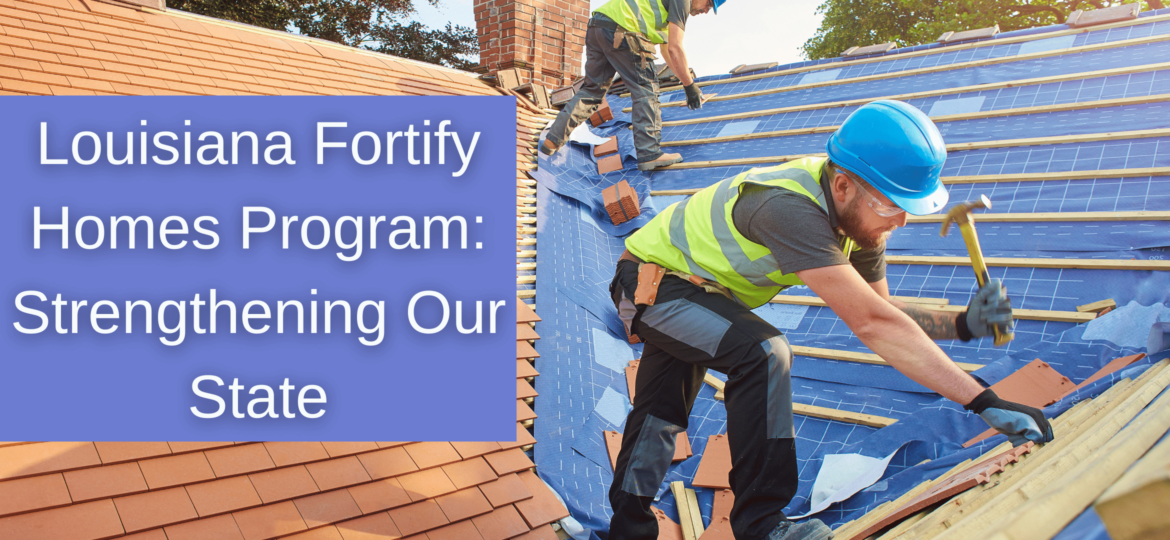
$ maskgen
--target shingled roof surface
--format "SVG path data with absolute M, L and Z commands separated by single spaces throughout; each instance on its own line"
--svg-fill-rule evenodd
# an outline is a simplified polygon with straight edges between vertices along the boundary
M 551 524 L 569 513 L 536 473 L 528 452 L 536 441 L 532 436 L 535 366 L 536 314 L 518 299 L 516 442 L 0 442 L 0 540 L 93 540 L 124 537 L 145 540 L 304 538 L 308 539 L 551 540 L 557 537 Z M 129 7 L 92 0 L 0 0 L 0 95 L 500 95 L 500 91 L 463 72 L 297 36 L 178 12 Z M 521 98 L 517 126 L 518 252 L 534 244 L 532 182 L 524 172 L 532 167 L 533 138 L 548 115 Z M 531 291 L 519 290 L 518 296 L 531 298 Z

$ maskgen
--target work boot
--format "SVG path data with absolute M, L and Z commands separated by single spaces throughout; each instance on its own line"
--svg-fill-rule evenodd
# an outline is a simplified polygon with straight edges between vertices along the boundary
M 551 156 L 559 150 L 559 146 L 555 145 L 552 141 L 546 138 L 544 141 L 542 141 L 539 148 L 541 153 L 547 156 Z
M 683 157 L 677 153 L 663 153 L 658 159 L 647 162 L 638 162 L 638 169 L 642 171 L 647 171 L 675 164 L 683 161 Z
M 781 521 L 778 525 L 768 536 L 768 540 L 831 540 L 833 537 L 833 531 L 818 519 L 814 519 L 798 524 L 788 520 Z

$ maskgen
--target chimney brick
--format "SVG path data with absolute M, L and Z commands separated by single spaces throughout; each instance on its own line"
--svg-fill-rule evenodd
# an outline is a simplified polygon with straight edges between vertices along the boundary
M 548 87 L 557 87 L 569 84 L 582 73 L 582 56 L 584 37 L 590 13 L 588 0 L 474 0 L 474 8 L 480 47 L 480 69 L 490 73 L 503 69 L 520 68 L 522 84 L 535 81 Z

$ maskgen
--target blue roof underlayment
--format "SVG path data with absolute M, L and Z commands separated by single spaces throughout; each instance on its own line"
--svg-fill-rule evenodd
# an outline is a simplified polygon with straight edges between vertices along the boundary
M 539 162 L 536 304 L 540 315 L 536 387 L 538 391 L 535 458 L 540 475 L 562 495 L 574 518 L 605 538 L 610 514 L 607 493 L 612 475 L 601 431 L 620 431 L 630 404 L 623 366 L 640 355 L 640 347 L 627 345 L 607 290 L 625 236 L 681 197 L 650 197 L 650 190 L 702 188 L 751 167 L 729 166 L 642 173 L 636 170 L 628 113 L 629 99 L 610 95 L 615 119 L 593 132 L 618 138 L 626 169 L 599 176 L 589 148 L 575 144 Z M 797 63 L 765 70 L 771 72 L 819 64 L 825 69 L 704 87 L 722 96 L 998 58 L 1008 61 L 935 72 L 780 92 L 710 103 L 697 112 L 681 107 L 663 108 L 663 121 L 703 118 L 778 108 L 1083 73 L 1072 80 L 907 99 L 933 116 L 1170 93 L 1170 68 L 1102 77 L 1099 70 L 1150 65 L 1170 57 L 1170 19 L 1046 39 L 1045 34 L 1069 29 L 1064 25 L 1001 34 L 984 46 L 953 51 L 936 43 L 892 51 L 875 63 L 837 65 L 842 59 Z M 816 516 L 832 526 L 850 520 L 1004 441 L 1000 435 L 964 451 L 960 444 L 987 428 L 981 420 L 887 367 L 798 356 L 793 369 L 796 402 L 894 418 L 899 422 L 883 430 L 802 416 L 796 417 L 801 489 L 785 512 L 792 516 L 808 510 L 811 487 L 825 454 L 852 453 L 881 457 L 898 450 L 882 480 Z M 990 273 L 1005 282 L 1016 308 L 1073 311 L 1079 305 L 1112 297 L 1122 309 L 1088 324 L 1017 320 L 1016 339 L 1005 348 L 993 348 L 989 339 L 939 344 L 955 361 L 988 365 L 974 375 L 990 385 L 1038 357 L 1078 384 L 1115 357 L 1145 351 L 1145 333 L 1131 331 L 1170 302 L 1170 276 L 1165 272 L 994 267 Z M 1123 222 L 980 223 L 978 228 L 986 257 L 1161 259 L 1170 245 L 1167 222 Z M 1170 207 L 1170 176 L 1144 176 L 1138 171 L 1131 177 L 951 185 L 951 205 L 988 194 L 997 213 L 1164 210 Z M 1045 143 L 1003 148 L 951 151 L 942 176 L 1170 167 L 1170 136 L 1059 144 Z M 1170 102 L 1164 102 L 938 123 L 947 144 L 1165 128 L 1170 125 Z M 839 125 L 858 105 L 665 127 L 663 141 Z M 829 308 L 769 304 L 756 312 L 785 332 L 793 345 L 868 351 Z M 952 305 L 966 305 L 977 286 L 969 266 L 890 265 L 887 272 L 892 295 L 948 298 Z M 822 153 L 829 133 L 673 147 L 689 161 Z M 657 505 L 677 520 L 668 482 L 692 479 L 709 436 L 726 432 L 726 411 L 706 384 L 693 409 L 688 433 L 695 456 L 670 468 Z M 958 233 L 940 239 L 937 224 L 922 223 L 900 228 L 887 244 L 891 255 L 967 255 Z M 600 190 L 625 179 L 638 191 L 643 216 L 615 228 L 604 211 Z M 1051 417 L 1167 356 L 1163 352 L 1104 379 L 1045 409 Z M 1057 537 L 1061 539 L 1108 538 L 1091 508 Z M 1077 47 L 1151 37 L 1140 44 L 1079 52 Z M 709 520 L 713 491 L 698 488 L 703 519 Z M 1016 55 L 1063 50 L 1059 55 L 1010 61 Z M 1024 36 L 1035 38 L 1021 43 L 993 44 L 996 40 Z M 663 102 L 681 99 L 680 91 L 664 94 Z M 901 52 L 935 50 L 907 59 Z M 1162 10 L 1142 14 L 1143 18 L 1170 14 Z M 732 79 L 724 74 L 700 81 Z M 810 295 L 807 288 L 786 293 Z

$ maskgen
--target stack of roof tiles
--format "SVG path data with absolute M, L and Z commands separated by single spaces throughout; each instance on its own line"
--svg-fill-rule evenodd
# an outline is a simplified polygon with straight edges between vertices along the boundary
M 0 442 L 0 539 L 91 540 L 122 537 L 143 540 L 296 538 L 301 539 L 555 539 L 552 523 L 569 513 L 538 476 L 525 450 L 537 441 L 531 435 L 534 367 L 535 313 L 518 299 L 517 366 L 517 438 L 516 442 Z M 467 73 L 283 33 L 182 13 L 86 0 L 0 0 L 0 94 L 39 95 L 499 95 L 498 91 Z M 531 168 L 533 131 L 548 114 L 521 100 L 518 118 L 518 191 L 524 197 L 532 188 L 524 172 Z M 531 237 L 522 218 L 518 237 Z

